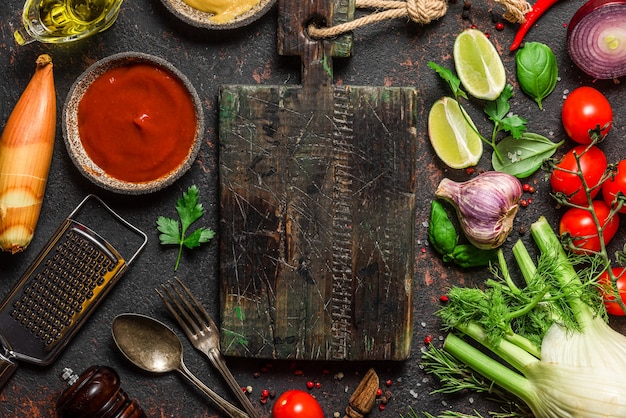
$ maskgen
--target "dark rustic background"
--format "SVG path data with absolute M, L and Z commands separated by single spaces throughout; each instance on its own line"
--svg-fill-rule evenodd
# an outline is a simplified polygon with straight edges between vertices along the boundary
M 35 43 L 21 47 L 15 45 L 12 34 L 23 6 L 22 0 L 7 0 L 0 10 L 0 119 L 3 125 L 33 72 L 35 58 L 44 51 L 53 55 L 59 114 L 72 82 L 92 63 L 114 53 L 136 50 L 164 57 L 188 76 L 202 98 L 206 117 L 205 142 L 191 171 L 171 187 L 147 196 L 133 197 L 116 195 L 99 189 L 81 176 L 68 157 L 58 125 L 56 147 L 39 226 L 31 246 L 23 254 L 0 254 L 0 296 L 5 296 L 59 224 L 87 193 L 96 193 L 150 236 L 148 247 L 53 366 L 44 367 L 22 364 L 0 396 L 0 415 L 7 417 L 54 417 L 54 403 L 65 386 L 58 377 L 65 366 L 80 372 L 93 364 L 108 365 L 119 371 L 125 389 L 141 403 L 151 417 L 218 416 L 213 406 L 178 375 L 153 376 L 142 372 L 124 360 L 113 344 L 110 329 L 112 318 L 125 311 L 150 315 L 176 327 L 153 290 L 161 283 L 176 276 L 191 286 L 215 315 L 218 309 L 217 240 L 197 250 L 185 253 L 178 273 L 173 272 L 176 250 L 159 246 L 155 222 L 158 215 L 173 216 L 176 199 L 192 184 L 198 184 L 207 213 L 202 224 L 218 229 L 217 170 L 217 95 L 220 84 L 294 85 L 300 83 L 300 64 L 297 58 L 277 55 L 277 7 L 246 28 L 213 32 L 192 27 L 174 18 L 158 0 L 129 0 L 124 3 L 117 22 L 106 32 L 71 45 L 46 45 Z M 490 34 L 507 68 L 509 81 L 516 87 L 511 110 L 529 120 L 528 129 L 559 141 L 564 135 L 559 116 L 564 93 L 582 85 L 593 85 L 605 94 L 615 109 L 614 127 L 603 147 L 613 163 L 626 156 L 620 144 L 626 132 L 623 87 L 610 81 L 593 81 L 574 66 L 567 56 L 565 46 L 566 24 L 583 0 L 562 1 L 552 8 L 529 33 L 526 39 L 547 43 L 556 53 L 561 77 L 553 94 L 545 100 L 543 112 L 519 90 L 515 79 L 514 55 L 507 51 L 517 26 L 507 23 L 501 32 L 494 27 L 502 11 L 501 6 L 486 0 L 472 2 L 468 20 L 462 17 L 464 2 L 451 2 L 446 17 L 425 27 L 402 20 L 389 21 L 354 31 L 354 57 L 334 60 L 335 83 L 371 86 L 414 86 L 418 88 L 419 102 L 417 217 L 415 227 L 416 252 L 413 344 L 412 355 L 407 361 L 384 363 L 337 363 L 260 361 L 227 359 L 242 386 L 253 386 L 252 400 L 269 415 L 272 399 L 265 406 L 258 403 L 261 390 L 305 389 L 307 380 L 320 382 L 322 386 L 311 391 L 318 398 L 328 417 L 343 409 L 363 373 L 373 365 L 383 381 L 390 380 L 393 396 L 385 411 L 374 410 L 372 416 L 405 416 L 409 407 L 435 414 L 448 407 L 469 412 L 475 408 L 485 414 L 490 407 L 477 396 L 449 397 L 429 394 L 438 384 L 418 368 L 424 338 L 429 334 L 437 342 L 442 335 L 435 315 L 439 297 L 450 284 L 478 282 L 487 274 L 483 270 L 464 272 L 443 264 L 426 245 L 428 210 L 437 183 L 445 176 L 461 180 L 468 178 L 465 172 L 446 169 L 435 157 L 428 142 L 426 120 L 430 105 L 449 90 L 426 65 L 431 60 L 452 68 L 452 44 L 457 33 L 473 24 Z M 529 237 L 518 233 L 544 213 L 555 225 L 559 212 L 549 194 L 541 172 L 529 180 L 538 189 L 530 206 L 520 211 L 511 240 Z M 184 340 L 186 364 L 212 388 L 232 399 L 226 387 L 209 363 Z M 492 130 L 479 107 L 466 107 L 484 133 Z M 479 166 L 489 168 L 489 158 L 484 157 Z M 573 145 L 568 140 L 561 153 Z M 383 326 L 390 318 L 380 317 Z M 625 241 L 621 233 L 617 246 Z

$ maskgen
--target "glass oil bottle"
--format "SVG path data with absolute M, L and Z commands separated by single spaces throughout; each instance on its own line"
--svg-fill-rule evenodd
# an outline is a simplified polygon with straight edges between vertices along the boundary
M 14 37 L 17 43 L 23 45 L 35 41 L 50 43 L 64 43 L 79 40 L 105 30 L 113 24 L 118 16 L 123 0 L 27 0 L 24 6 L 22 14 L 22 26 L 15 30 Z

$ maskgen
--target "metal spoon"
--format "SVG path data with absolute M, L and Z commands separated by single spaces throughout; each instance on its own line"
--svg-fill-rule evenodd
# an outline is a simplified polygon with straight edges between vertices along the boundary
M 121 314 L 114 319 L 112 325 L 113 338 L 117 346 L 127 359 L 137 366 L 149 372 L 162 373 L 176 370 L 208 396 L 229 418 L 248 418 L 248 415 L 217 394 L 203 383 L 188 370 L 183 361 L 183 349 L 181 341 L 175 333 L 163 323 L 150 317 L 138 314 Z

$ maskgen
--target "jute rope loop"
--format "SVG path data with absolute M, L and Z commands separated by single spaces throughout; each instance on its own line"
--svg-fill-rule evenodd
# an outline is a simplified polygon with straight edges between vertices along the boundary
M 309 26 L 309 34 L 314 38 L 332 38 L 354 30 L 367 25 L 386 20 L 400 18 L 408 18 L 419 24 L 427 24 L 444 16 L 448 8 L 447 0 L 408 0 L 404 1 L 396 0 L 356 0 L 355 5 L 357 9 L 367 8 L 380 10 L 372 14 L 330 27 L 323 28 L 313 25 Z M 524 0 L 494 0 L 506 8 L 504 18 L 514 23 L 520 23 L 524 21 L 525 14 L 531 10 L 531 5 Z

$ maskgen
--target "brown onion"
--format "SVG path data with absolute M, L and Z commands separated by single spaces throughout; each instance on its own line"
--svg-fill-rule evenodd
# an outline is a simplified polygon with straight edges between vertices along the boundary
M 626 0 L 590 0 L 577 10 L 572 18 L 568 27 L 567 38 L 568 52 L 573 62 L 582 70 L 589 75 L 597 79 L 614 79 L 626 75 Z

